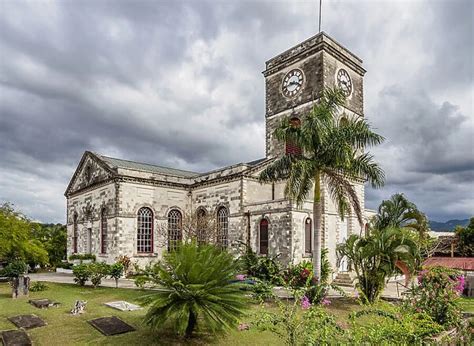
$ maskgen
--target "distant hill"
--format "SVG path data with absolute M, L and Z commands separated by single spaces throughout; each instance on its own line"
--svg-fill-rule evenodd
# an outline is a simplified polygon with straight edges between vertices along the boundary
M 455 227 L 459 225 L 460 226 L 464 227 L 468 225 L 469 221 L 469 219 L 458 220 L 456 219 L 454 220 L 450 220 L 446 222 L 429 221 L 430 227 L 432 231 L 441 232 L 454 231 Z

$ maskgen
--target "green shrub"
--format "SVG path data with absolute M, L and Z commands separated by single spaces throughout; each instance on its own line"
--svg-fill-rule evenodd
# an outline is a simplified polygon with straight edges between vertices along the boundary
M 56 264 L 56 268 L 71 269 L 73 268 L 74 264 L 72 263 L 65 262 L 61 262 Z
M 221 332 L 235 327 L 246 306 L 245 297 L 240 284 L 232 282 L 238 270 L 238 265 L 232 255 L 212 245 L 200 245 L 192 243 L 182 245 L 176 250 L 165 254 L 162 262 L 154 265 L 149 277 L 153 284 L 160 286 L 159 290 L 150 291 L 149 295 L 143 297 L 142 301 L 150 306 L 145 319 L 146 323 L 157 329 L 165 328 L 166 324 L 172 327 L 180 335 L 191 336 L 198 325 L 201 330 L 213 332 Z
M 307 261 L 303 261 L 296 265 L 290 265 L 283 273 L 283 279 L 286 285 L 290 286 L 292 288 L 299 288 L 306 287 L 310 285 L 313 277 L 313 266 L 311 262 Z
M 30 289 L 31 292 L 39 292 L 44 291 L 48 289 L 48 287 L 45 283 L 38 281 L 34 282 L 31 284 Z
M 83 286 L 84 286 L 86 282 L 90 279 L 92 273 L 91 272 L 88 264 L 81 264 L 73 267 L 73 270 L 74 280 L 78 285 Z
M 116 283 L 116 289 L 118 286 L 118 281 L 122 276 L 124 272 L 124 268 L 122 264 L 123 263 L 118 262 L 110 266 L 109 270 L 109 274 L 111 278 L 115 279 Z
M 87 265 L 90 273 L 90 279 L 92 284 L 94 288 L 98 287 L 101 283 L 101 280 L 105 277 L 109 275 L 110 271 L 110 266 L 107 264 L 103 262 L 94 262 Z
M 27 268 L 28 268 L 25 262 L 21 260 L 15 260 L 7 264 L 7 266 L 3 269 L 2 274 L 3 276 L 11 278 L 16 278 L 27 273 Z
M 272 285 L 268 282 L 257 279 L 255 279 L 255 284 L 251 286 L 252 293 L 252 297 L 258 301 L 263 302 L 274 297 L 273 290 L 273 285 Z
M 377 308 L 367 309 L 351 313 L 350 318 L 351 326 L 350 331 L 347 335 L 349 344 L 368 344 L 372 345 L 381 344 L 392 344 L 401 345 L 422 344 L 425 340 L 438 334 L 443 331 L 443 327 L 435 322 L 428 314 L 421 312 L 415 312 L 399 308 L 387 304 L 381 308 Z M 358 320 L 363 316 L 370 316 L 371 318 L 361 323 Z
M 418 278 L 418 285 L 411 288 L 407 293 L 406 299 L 404 303 L 407 309 L 411 309 L 417 312 L 425 312 L 432 317 L 434 321 L 444 326 L 458 326 L 462 320 L 462 311 L 459 297 L 463 290 L 464 286 L 464 278 L 459 271 L 454 270 L 441 267 L 433 267 L 420 271 Z
M 90 253 L 88 254 L 73 254 L 69 256 L 69 260 L 73 261 L 74 260 L 80 260 L 81 262 L 85 260 L 91 260 L 94 262 L 96 261 L 96 257 L 94 254 L 90 254 Z

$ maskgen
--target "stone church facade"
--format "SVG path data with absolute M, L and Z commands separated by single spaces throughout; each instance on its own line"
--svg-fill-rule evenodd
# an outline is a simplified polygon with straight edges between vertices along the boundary
M 255 161 L 237 164 L 205 173 L 192 172 L 108 157 L 90 151 L 85 152 L 66 190 L 67 208 L 68 255 L 90 253 L 95 254 L 98 260 L 112 263 L 121 255 L 128 256 L 140 265 L 159 259 L 167 248 L 166 241 L 158 231 L 163 224 L 167 224 L 167 229 L 179 232 L 180 219 L 186 214 L 201 212 L 216 218 L 220 244 L 236 254 L 241 243 L 248 244 L 260 255 L 279 255 L 283 263 L 296 262 L 311 257 L 312 245 L 312 204 L 311 199 L 299 208 L 284 196 L 284 183 L 260 184 L 257 179 L 259 172 L 279 156 L 295 149 L 288 143 L 280 143 L 272 135 L 281 120 L 286 117 L 297 123 L 304 121 L 304 115 L 308 113 L 323 88 L 338 85 L 346 92 L 347 101 L 340 117 L 363 117 L 363 77 L 365 72 L 360 59 L 323 32 L 313 37 L 267 61 L 264 74 L 266 89 L 266 157 Z M 361 228 L 355 216 L 349 214 L 343 221 L 338 216 L 337 209 L 325 189 L 323 195 L 322 234 L 323 247 L 329 248 L 329 258 L 334 269 L 344 270 L 344 264 L 337 263 L 335 247 L 351 234 L 360 232 Z M 361 204 L 364 209 L 364 182 L 354 182 Z

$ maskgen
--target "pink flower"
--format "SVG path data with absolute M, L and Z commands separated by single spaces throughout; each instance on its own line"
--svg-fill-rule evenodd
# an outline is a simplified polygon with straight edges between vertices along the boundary
M 307 296 L 304 296 L 302 299 L 301 304 L 301 308 L 305 310 L 310 308 L 311 306 L 311 304 Z
M 246 279 L 246 275 L 242 274 L 238 274 L 237 276 L 236 274 L 236 279 L 240 281 L 244 281 Z
M 321 304 L 326 306 L 331 304 L 331 301 L 329 299 L 325 298 L 324 298 L 321 303 Z
M 465 284 L 465 280 L 464 276 L 459 276 L 457 279 L 457 284 L 455 288 L 455 289 L 460 295 L 463 292 Z

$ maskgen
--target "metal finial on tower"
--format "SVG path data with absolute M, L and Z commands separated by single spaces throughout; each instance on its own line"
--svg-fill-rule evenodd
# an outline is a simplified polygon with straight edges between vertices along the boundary
M 321 32 L 321 28 L 322 14 L 322 0 L 320 0 L 319 3 L 319 32 Z

